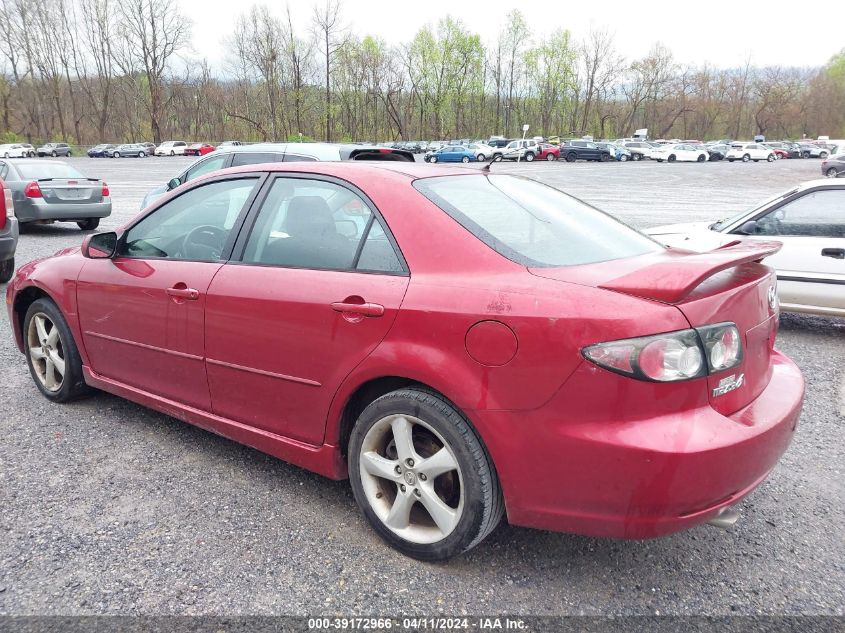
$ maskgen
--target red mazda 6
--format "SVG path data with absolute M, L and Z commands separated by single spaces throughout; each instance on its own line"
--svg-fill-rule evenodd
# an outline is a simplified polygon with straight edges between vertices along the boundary
M 17 346 L 25 354 L 36 386 L 50 401 L 65 402 L 97 388 L 161 411 L 331 478 L 350 478 L 354 496 L 373 528 L 391 545 L 417 559 L 444 559 L 482 542 L 505 514 L 511 524 L 609 537 L 650 538 L 735 514 L 730 508 L 764 480 L 790 442 L 803 401 L 803 378 L 794 364 L 774 348 L 778 317 L 775 275 L 761 260 L 778 249 L 778 243 L 735 244 L 703 255 L 670 250 L 576 199 L 531 180 L 476 170 L 390 163 L 297 163 L 243 167 L 210 174 L 177 188 L 119 231 L 92 235 L 78 248 L 23 266 L 6 290 Z

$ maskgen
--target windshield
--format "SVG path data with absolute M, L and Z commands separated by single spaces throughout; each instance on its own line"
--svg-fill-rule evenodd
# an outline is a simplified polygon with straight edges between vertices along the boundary
M 64 164 L 52 163 L 26 164 L 17 164 L 17 169 L 23 179 L 32 179 L 36 180 L 49 179 L 76 178 L 86 178 L 71 166 Z
M 488 246 L 514 262 L 527 266 L 550 267 L 586 264 L 630 257 L 662 250 L 658 243 L 593 207 L 553 188 L 528 179 L 506 175 L 477 176 L 476 175 L 429 178 L 415 181 L 415 188 Z

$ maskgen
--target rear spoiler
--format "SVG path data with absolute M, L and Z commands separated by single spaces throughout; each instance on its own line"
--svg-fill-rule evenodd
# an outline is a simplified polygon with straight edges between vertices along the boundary
M 760 262 L 765 258 L 778 252 L 782 246 L 781 242 L 743 241 L 736 240 L 712 251 L 701 253 L 691 253 L 684 251 L 667 251 L 672 256 L 664 261 L 647 266 L 600 285 L 601 288 L 668 303 L 677 303 L 687 296 L 706 279 L 719 272 L 753 262 Z

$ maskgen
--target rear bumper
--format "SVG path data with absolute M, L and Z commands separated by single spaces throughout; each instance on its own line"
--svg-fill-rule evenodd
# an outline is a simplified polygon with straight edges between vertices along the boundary
M 18 222 L 16 218 L 7 218 L 5 229 L 0 230 L 0 261 L 5 261 L 14 257 L 16 250 L 19 232 Z
M 578 415 L 576 401 L 586 399 L 583 383 L 570 379 L 557 396 L 541 409 L 529 412 L 477 411 L 473 413 L 494 460 L 503 487 L 509 521 L 521 526 L 615 538 L 653 538 L 688 528 L 713 518 L 722 508 L 736 503 L 763 481 L 791 442 L 803 402 L 804 380 L 794 362 L 774 351 L 772 377 L 766 389 L 750 404 L 730 416 L 723 416 L 707 405 L 631 420 L 584 420 Z
M 76 220 L 90 218 L 105 218 L 111 214 L 112 206 L 111 199 L 107 198 L 104 202 L 83 204 L 77 203 L 49 203 L 36 199 L 30 200 L 25 204 L 20 204 L 17 200 L 15 207 L 16 216 L 20 222 L 30 222 L 42 220 Z

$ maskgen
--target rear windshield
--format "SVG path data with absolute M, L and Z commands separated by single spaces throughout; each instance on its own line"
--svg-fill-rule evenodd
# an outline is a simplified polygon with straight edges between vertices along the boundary
M 16 164 L 17 169 L 23 178 L 37 180 L 41 179 L 60 178 L 86 178 L 75 169 L 68 165 L 50 162 L 41 164 Z
M 555 189 L 528 179 L 505 175 L 478 176 L 467 175 L 419 179 L 413 186 L 489 247 L 515 262 L 526 266 L 550 267 L 586 264 L 630 257 L 662 250 L 658 243 L 593 207 Z

